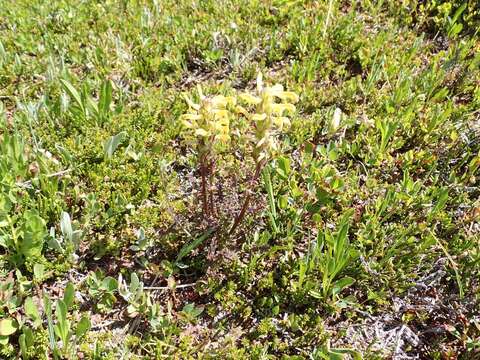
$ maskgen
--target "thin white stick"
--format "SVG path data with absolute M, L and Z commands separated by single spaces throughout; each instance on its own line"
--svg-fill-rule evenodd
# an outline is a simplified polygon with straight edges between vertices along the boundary
M 55 173 L 47 174 L 46 177 L 48 178 L 52 177 L 61 176 L 73 170 L 72 168 L 68 168 L 70 169 L 63 170 Z M 16 183 L 17 186 L 22 187 L 28 187 L 32 182 L 32 180 L 28 180 L 24 182 L 20 182 Z
M 147 290 L 168 290 L 173 288 L 167 286 L 165 287 L 147 286 L 145 286 L 144 289 Z M 173 289 L 179 289 L 183 288 L 192 287 L 196 285 L 196 283 L 191 283 L 189 284 L 183 284 L 174 286 Z

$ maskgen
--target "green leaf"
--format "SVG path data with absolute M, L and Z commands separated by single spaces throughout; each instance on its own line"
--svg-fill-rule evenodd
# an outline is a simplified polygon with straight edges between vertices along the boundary
M 62 234 L 67 240 L 71 241 L 73 236 L 73 231 L 71 223 L 71 219 L 68 213 L 67 212 L 63 212 L 61 213 L 60 222 L 60 226 Z
M 83 315 L 77 326 L 76 333 L 76 337 L 79 338 L 83 336 L 90 330 L 91 326 L 90 320 L 89 319 L 87 315 Z
M 31 318 L 36 326 L 40 325 L 41 323 L 41 318 L 38 309 L 33 300 L 30 296 L 25 299 L 24 306 L 25 314 Z
M 319 292 L 314 290 L 311 290 L 307 293 L 310 293 L 308 294 L 314 298 L 319 299 L 323 299 L 323 295 Z
M 23 334 L 21 334 L 25 336 L 25 342 L 27 347 L 29 347 L 33 346 L 35 341 L 34 337 L 33 332 L 29 327 L 26 327 L 25 324 L 22 328 Z
M 209 229 L 202 235 L 190 243 L 185 244 L 180 250 L 175 262 L 176 262 L 176 264 L 180 263 L 182 259 L 186 256 L 192 251 L 199 246 L 213 233 L 213 229 Z
M 40 256 L 47 233 L 45 222 L 36 212 L 30 210 L 25 212 L 24 217 L 25 221 L 22 226 L 23 237 L 21 242 L 20 249 L 21 254 L 26 258 L 36 256 Z
M 66 91 L 71 98 L 73 98 L 84 114 L 84 105 L 81 97 L 79 93 L 74 87 L 71 83 L 66 80 L 62 79 L 60 79 L 60 81 Z
M 49 342 L 51 350 L 55 353 L 56 349 L 55 335 L 52 318 L 52 304 L 50 299 L 46 294 L 43 299 L 45 312 L 47 317 L 48 334 L 49 338 Z
M 4 319 L 0 320 L 0 336 L 8 336 L 13 334 L 17 331 L 18 327 L 18 324 L 16 320 L 11 318 L 6 318 L 8 319 Z
M 74 287 L 74 285 L 70 282 L 69 281 L 64 292 L 64 296 L 63 300 L 67 308 L 67 309 L 71 307 L 73 305 L 75 292 Z
M 344 289 L 349 286 L 351 286 L 354 282 L 355 284 L 355 279 L 354 279 L 350 277 L 345 277 L 341 279 L 336 281 L 333 285 L 332 290 L 332 295 L 334 296 L 338 294 Z
M 7 345 L 9 342 L 9 336 L 0 336 L 0 345 Z
M 45 274 L 45 267 L 43 264 L 37 263 L 36 263 L 33 268 L 34 279 L 37 281 L 41 281 L 44 278 Z
M 104 145 L 104 154 L 106 158 L 111 158 L 113 154 L 121 143 L 125 140 L 127 134 L 124 130 L 116 135 L 110 137 Z
M 28 359 L 28 352 L 25 338 L 25 334 L 21 334 L 18 339 L 18 341 L 20 349 L 22 356 L 23 359 Z
M 118 284 L 117 280 L 109 276 L 108 276 L 104 278 L 102 282 L 102 288 L 110 292 L 114 291 L 118 289 Z
M 348 354 L 349 355 L 354 359 L 352 360 L 361 360 L 362 358 L 361 354 L 357 351 L 351 349 L 343 348 L 332 348 L 329 355 L 330 355 L 331 360 L 334 355 L 333 359 L 344 359 L 344 355 Z M 340 357 L 335 357 L 335 356 L 339 356 Z
M 136 273 L 134 271 L 131 275 L 130 290 L 131 293 L 135 293 L 136 291 L 140 286 L 140 281 Z
M 112 102 L 112 82 L 108 79 L 103 82 L 100 93 L 99 104 L 99 109 L 102 115 L 102 116 L 106 117 L 109 113 L 110 109 L 110 106 Z
M 57 303 L 55 312 L 57 320 L 57 324 L 54 328 L 56 333 L 65 344 L 67 343 L 69 334 L 69 323 L 67 319 L 67 306 L 63 300 L 57 300 Z

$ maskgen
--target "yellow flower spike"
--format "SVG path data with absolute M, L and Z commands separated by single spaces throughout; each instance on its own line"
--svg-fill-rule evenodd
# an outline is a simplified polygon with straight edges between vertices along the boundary
M 286 117 L 273 117 L 272 119 L 275 125 L 281 130 L 285 127 L 289 127 L 290 125 L 290 120 Z
M 183 120 L 182 123 L 183 126 L 190 129 L 193 128 L 193 124 L 190 122 L 186 120 Z
M 232 96 L 228 96 L 227 98 L 226 96 L 227 105 L 234 106 L 236 105 L 237 101 L 236 97 Z
M 224 142 L 222 143 L 226 143 L 230 140 L 230 136 L 226 134 L 222 134 L 218 136 L 219 141 Z
M 221 109 L 216 109 L 212 111 L 215 116 L 216 119 L 227 118 L 228 118 L 229 112 L 227 110 Z
M 266 143 L 267 143 L 267 138 L 266 136 L 262 138 L 257 142 L 256 146 L 259 148 Z
M 284 91 L 283 90 L 283 86 L 280 84 L 276 84 L 271 87 L 269 87 L 265 88 L 265 92 L 266 92 L 272 96 L 280 97 L 280 93 L 281 95 Z

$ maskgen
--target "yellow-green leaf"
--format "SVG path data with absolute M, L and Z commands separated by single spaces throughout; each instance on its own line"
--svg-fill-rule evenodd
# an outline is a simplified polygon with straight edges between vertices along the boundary
M 8 319 L 4 319 L 0 320 L 0 336 L 8 336 L 13 334 L 17 331 L 18 327 L 18 324 L 16 320 L 9 318 Z

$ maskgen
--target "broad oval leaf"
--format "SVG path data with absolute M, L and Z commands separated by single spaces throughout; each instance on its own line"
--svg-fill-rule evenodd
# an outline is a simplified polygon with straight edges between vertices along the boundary
M 13 334 L 17 331 L 18 327 L 18 323 L 15 319 L 7 318 L 9 319 L 4 319 L 0 320 L 0 336 L 8 336 Z

